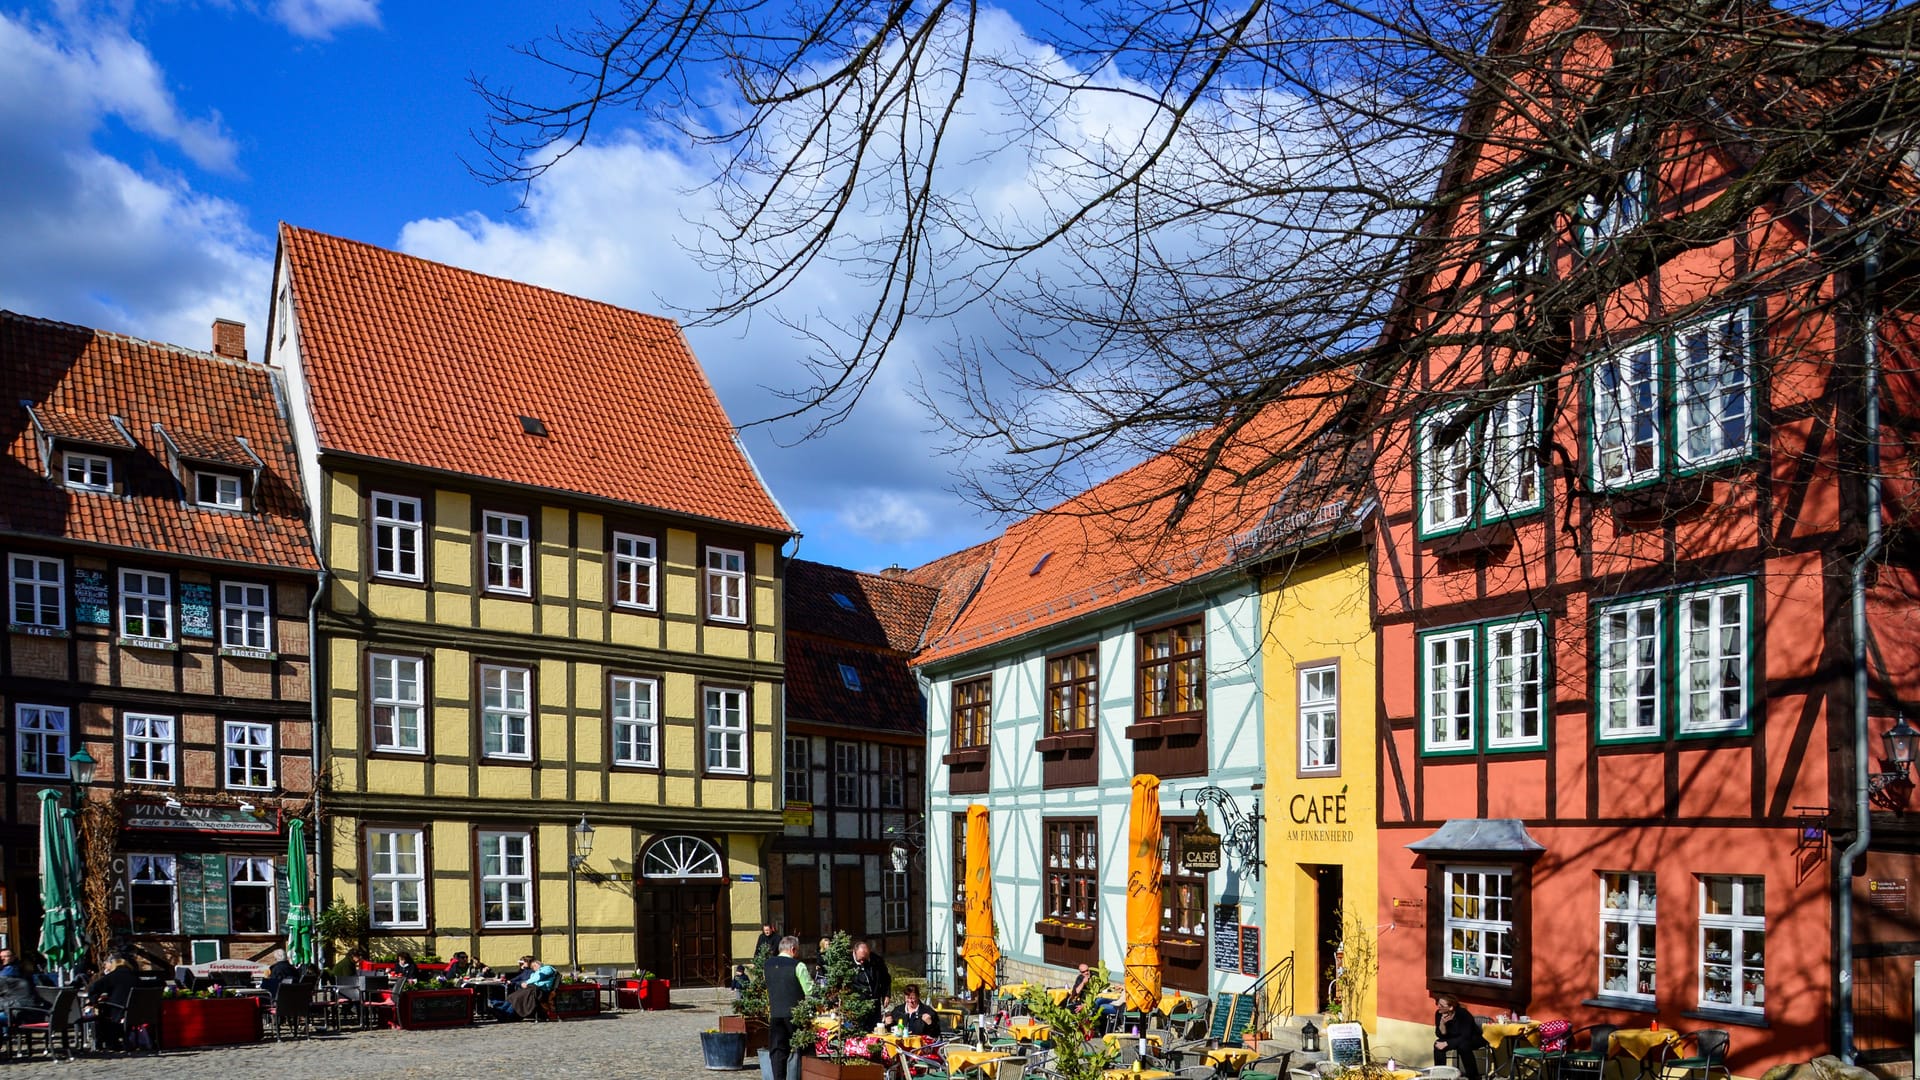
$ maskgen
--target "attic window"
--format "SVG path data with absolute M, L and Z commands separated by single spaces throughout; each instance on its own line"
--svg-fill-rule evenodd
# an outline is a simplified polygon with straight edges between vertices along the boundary
M 219 509 L 236 510 L 244 509 L 243 498 L 244 487 L 242 478 L 238 475 L 208 471 L 195 471 L 196 501 L 201 506 Z
M 855 692 L 860 692 L 862 687 L 858 671 L 851 665 L 843 663 L 838 665 L 842 681 L 846 688 Z
M 549 433 L 547 427 L 541 419 L 520 414 L 517 418 L 525 434 L 538 437 L 547 437 Z
M 68 488 L 86 491 L 111 492 L 113 488 L 112 461 L 109 456 L 68 450 L 63 454 L 63 472 L 65 484 Z
M 1042 555 L 1030 571 L 1029 576 L 1037 576 L 1045 566 L 1054 552 L 1050 551 Z
M 845 594 L 840 592 L 834 592 L 830 594 L 834 602 L 842 608 L 851 611 L 856 610 L 855 605 L 851 599 Z

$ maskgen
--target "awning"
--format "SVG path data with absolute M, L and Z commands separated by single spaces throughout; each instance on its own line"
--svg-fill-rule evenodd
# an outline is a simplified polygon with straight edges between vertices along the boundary
M 1410 850 L 1423 855 L 1452 854 L 1492 854 L 1533 857 L 1543 853 L 1547 849 L 1531 836 L 1520 819 L 1450 819 L 1429 836 L 1406 845 Z

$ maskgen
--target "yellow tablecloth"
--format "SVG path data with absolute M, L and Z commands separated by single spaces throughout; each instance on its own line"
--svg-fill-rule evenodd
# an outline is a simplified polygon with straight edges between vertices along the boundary
M 1165 1016 L 1170 1016 L 1175 1013 L 1186 1011 L 1187 1002 L 1184 996 L 1177 992 L 1162 994 L 1158 1010 Z
M 1010 1060 L 1010 1056 L 998 1050 L 980 1050 L 960 1048 L 948 1048 L 943 1055 L 950 1070 L 977 1069 L 990 1078 L 994 1076 L 1001 1061 Z
M 1129 1067 L 1107 1069 L 1103 1074 L 1104 1080 L 1172 1080 L 1174 1073 L 1165 1070 L 1151 1069 L 1146 1069 L 1136 1072 Z
M 938 1007 L 933 1010 L 940 1020 L 943 1028 L 948 1032 L 956 1031 L 965 1025 L 966 1014 L 961 1009 Z
M 1137 1044 L 1139 1036 L 1116 1032 L 1104 1034 L 1103 1039 L 1109 1047 L 1116 1047 L 1126 1044 Z M 1145 1037 L 1149 1046 L 1158 1049 L 1162 1046 L 1162 1036 L 1155 1033 L 1148 1033 Z
M 1019 998 L 1023 998 L 1033 988 L 1033 984 L 1026 982 L 1007 984 L 998 991 L 1003 995 Z
M 1015 1021 L 1009 1025 L 1008 1031 L 1017 1041 L 1028 1042 L 1050 1038 L 1052 1029 L 1047 1025 L 1038 1023 Z
M 813 1026 L 817 1031 L 827 1033 L 837 1032 L 841 1025 L 839 1019 L 834 1017 L 816 1017 L 813 1021 Z
M 1045 991 L 1053 1004 L 1058 1005 L 1064 1003 L 1070 992 L 1068 988 L 1049 988 Z
M 909 1050 L 918 1050 L 928 1045 L 932 1040 L 923 1035 L 913 1035 L 901 1036 L 890 1033 L 875 1034 L 870 1037 L 872 1041 L 885 1044 L 893 1048 L 905 1048 Z
M 1613 1034 L 1609 1052 L 1610 1056 L 1624 1055 L 1643 1061 L 1652 1053 L 1661 1047 L 1681 1042 L 1679 1033 L 1670 1029 L 1655 1030 L 1640 1028 L 1617 1029 Z
M 1243 1047 L 1224 1047 L 1204 1050 L 1202 1057 L 1204 1064 L 1217 1067 L 1224 1067 L 1235 1072 L 1256 1060 L 1258 1055 L 1255 1049 Z
M 1490 1046 L 1498 1050 L 1507 1039 L 1517 1036 L 1525 1038 L 1534 1047 L 1540 1046 L 1540 1024 L 1536 1020 L 1526 1022 L 1490 1022 L 1483 1025 L 1481 1032 Z

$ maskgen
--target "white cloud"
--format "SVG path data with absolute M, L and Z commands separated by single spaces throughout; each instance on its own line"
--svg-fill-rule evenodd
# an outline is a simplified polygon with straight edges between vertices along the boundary
M 358 25 L 376 27 L 380 25 L 379 0 L 276 0 L 271 9 L 273 17 L 297 35 L 316 40 L 328 40 L 338 30 Z
M 71 22 L 62 27 L 34 25 L 0 14 L 0 192 L 0 228 L 5 258 L 0 260 L 0 307 L 205 349 L 213 317 L 236 317 L 252 323 L 259 334 L 268 285 L 269 243 L 249 228 L 239 206 L 194 190 L 185 179 L 158 166 L 138 169 L 93 147 L 92 137 L 111 118 L 177 148 L 204 168 L 231 169 L 235 147 L 216 117 L 181 116 L 160 70 L 145 49 L 119 28 Z
M 924 538 L 931 532 L 934 515 L 919 501 L 899 493 L 882 490 L 863 489 L 852 493 L 838 514 L 838 520 L 849 529 L 868 540 L 886 543 L 910 542 Z

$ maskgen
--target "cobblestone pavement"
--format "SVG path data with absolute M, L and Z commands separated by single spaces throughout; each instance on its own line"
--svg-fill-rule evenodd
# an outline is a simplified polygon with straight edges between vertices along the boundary
M 420 1032 L 373 1030 L 257 1044 L 165 1052 L 161 1055 L 83 1057 L 73 1062 L 18 1061 L 4 1070 L 9 1077 L 84 1078 L 91 1080 L 151 1080 L 158 1077 L 203 1077 L 211 1080 L 317 1080 L 346 1077 L 364 1080 L 435 1077 L 439 1080 L 502 1080 L 506 1078 L 615 1077 L 649 1080 L 717 1076 L 758 1080 L 757 1068 L 736 1074 L 706 1072 L 698 1032 L 716 1026 L 715 1016 L 730 1009 L 723 1004 L 683 1000 L 676 994 L 675 1008 L 657 1012 L 625 1012 L 557 1023 L 482 1024 L 469 1028 Z

